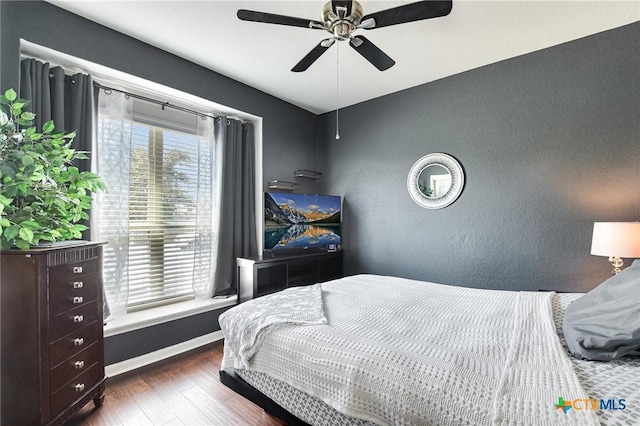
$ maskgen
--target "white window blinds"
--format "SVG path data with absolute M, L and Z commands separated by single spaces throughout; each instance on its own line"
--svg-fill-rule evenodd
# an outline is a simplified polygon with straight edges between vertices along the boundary
M 198 139 L 192 134 L 180 133 L 157 126 L 134 123 L 132 131 L 132 143 L 130 181 L 129 246 L 129 307 L 194 294 L 192 289 L 195 231 L 195 198 L 197 171 L 197 157 Z
M 210 150 L 207 138 L 203 144 L 202 129 L 198 129 L 200 118 L 191 114 L 161 108 L 141 101 L 125 99 L 114 112 L 101 98 L 98 143 L 98 170 L 109 190 L 98 201 L 100 238 L 108 241 L 104 256 L 104 272 L 105 290 L 110 303 L 119 306 L 111 311 L 141 309 L 191 298 L 194 294 L 194 270 L 199 281 L 202 251 L 196 240 L 201 241 L 203 230 L 198 228 L 197 203 L 202 203 L 202 185 L 210 186 L 212 162 L 202 160 L 203 149 Z M 201 222 L 207 235 L 211 233 L 210 224 Z

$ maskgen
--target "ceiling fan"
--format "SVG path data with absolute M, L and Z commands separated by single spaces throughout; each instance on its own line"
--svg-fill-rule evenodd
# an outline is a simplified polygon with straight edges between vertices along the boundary
M 452 8 L 452 0 L 442 1 L 420 1 L 377 12 L 367 15 L 363 15 L 363 8 L 357 0 L 333 0 L 325 4 L 322 13 L 322 21 L 318 21 L 294 17 L 242 9 L 238 10 L 237 15 L 241 20 L 315 29 L 328 31 L 332 36 L 323 40 L 292 68 L 292 72 L 302 72 L 306 70 L 325 52 L 337 41 L 349 41 L 350 46 L 381 71 L 387 70 L 396 62 L 365 37 L 353 33 L 359 29 L 369 30 L 404 23 L 440 17 L 448 15 Z

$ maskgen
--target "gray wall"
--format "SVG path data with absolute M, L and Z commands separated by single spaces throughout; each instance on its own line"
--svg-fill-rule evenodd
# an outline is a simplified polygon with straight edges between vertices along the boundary
M 105 339 L 105 363 L 109 365 L 142 355 L 192 339 L 199 337 L 220 329 L 218 322 L 218 318 L 227 308 L 190 316 L 182 319 L 156 325 L 142 329 L 116 335 Z
M 275 179 L 293 180 L 293 170 L 303 168 L 322 171 L 323 167 L 317 146 L 316 134 L 317 116 L 276 98 L 163 51 L 41 1 L 4 1 L 0 2 L 0 87 L 3 91 L 10 87 L 19 88 L 19 42 L 20 38 L 72 55 L 193 94 L 212 101 L 263 117 L 264 182 Z M 106 363 L 116 362 L 181 342 L 219 329 L 217 318 L 221 311 L 215 311 L 130 333 L 107 338 L 105 342 Z M 301 190 L 316 191 L 316 181 L 301 181 Z M 212 45 L 212 49 L 223 55 L 226 47 Z
M 606 258 L 589 255 L 593 221 L 639 221 L 640 217 L 640 26 L 638 23 L 474 70 L 340 110 L 340 141 L 333 140 L 335 116 L 330 114 L 323 115 L 322 136 L 328 148 L 326 192 L 345 195 L 344 234 L 347 272 L 385 274 L 471 287 L 522 290 L 553 289 L 568 291 L 587 291 L 608 277 L 611 268 Z M 445 152 L 459 159 L 466 173 L 466 185 L 460 199 L 443 210 L 425 210 L 412 202 L 406 189 L 407 172 L 418 158 L 433 152 Z

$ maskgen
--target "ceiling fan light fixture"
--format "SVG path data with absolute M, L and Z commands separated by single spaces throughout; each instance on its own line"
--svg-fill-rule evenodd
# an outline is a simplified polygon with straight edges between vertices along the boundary
M 347 21 L 354 25 L 358 25 L 363 15 L 363 11 L 362 6 L 355 0 L 353 1 L 334 2 L 329 1 L 324 5 L 321 17 L 321 21 L 325 24 L 325 28 L 331 31 L 333 26 L 337 23 L 343 21 Z
M 363 40 L 357 37 L 353 37 L 350 42 L 351 42 L 352 45 L 357 48 L 358 47 L 363 43 Z
M 330 47 L 334 44 L 335 40 L 336 39 L 326 39 L 321 41 L 321 46 L 325 48 L 329 48 Z
M 347 16 L 347 8 L 343 6 L 338 6 L 340 7 L 336 7 L 336 13 L 338 17 L 339 20 L 344 20 Z
M 357 26 L 358 29 L 371 29 L 375 27 L 376 23 L 374 18 L 368 18 L 360 22 Z

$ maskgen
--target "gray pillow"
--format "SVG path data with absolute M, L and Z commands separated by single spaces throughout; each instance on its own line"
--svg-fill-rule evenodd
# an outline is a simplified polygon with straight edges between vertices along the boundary
M 632 265 L 608 279 L 594 289 L 570 304 L 566 310 L 563 322 L 563 330 L 569 350 L 576 358 L 581 359 L 607 361 L 622 357 L 640 348 L 640 260 L 635 260 Z

